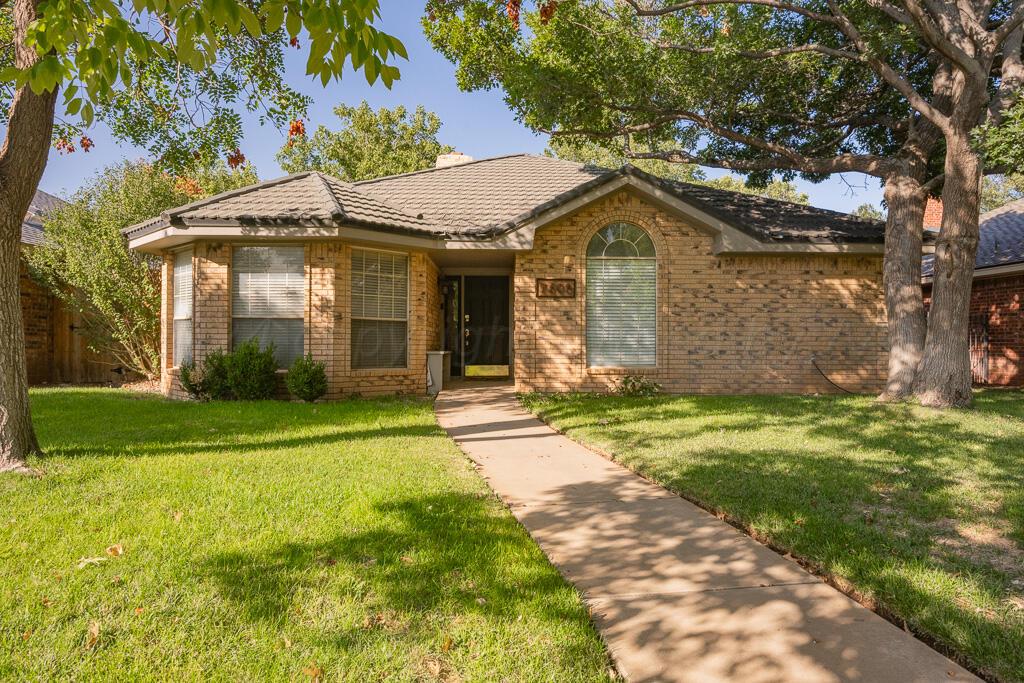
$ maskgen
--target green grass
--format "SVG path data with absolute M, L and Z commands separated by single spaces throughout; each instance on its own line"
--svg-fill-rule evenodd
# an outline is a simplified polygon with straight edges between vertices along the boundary
M 609 660 L 577 593 L 566 584 L 434 422 L 430 403 L 419 400 L 352 400 L 314 406 L 284 403 L 185 404 L 109 390 L 60 390 L 33 391 L 34 419 L 46 456 L 30 463 L 46 472 L 42 478 L 0 476 L 0 679 L 312 680 L 319 672 L 324 680 L 606 680 Z M 113 558 L 104 550 L 119 543 L 124 553 Z
M 1024 681 L 1024 393 L 990 390 L 978 394 L 972 410 L 935 412 L 906 405 L 882 406 L 865 397 L 661 397 L 653 399 L 532 395 L 523 397 L 526 406 L 575 439 L 598 448 L 647 477 L 711 509 L 725 513 L 758 536 L 813 563 L 824 572 L 845 580 L 870 600 L 959 653 L 978 669 L 1003 680 Z

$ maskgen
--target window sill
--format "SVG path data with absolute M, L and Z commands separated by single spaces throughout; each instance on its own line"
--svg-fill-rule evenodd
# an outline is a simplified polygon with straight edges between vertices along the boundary
M 352 377 L 366 377 L 389 376 L 400 376 L 413 374 L 415 371 L 407 367 L 405 368 L 389 368 L 367 369 L 351 369 L 350 372 Z
M 621 367 L 611 366 L 600 366 L 598 367 L 586 367 L 587 374 L 592 375 L 605 376 L 610 375 L 614 376 L 629 375 L 657 375 L 660 369 L 656 366 Z

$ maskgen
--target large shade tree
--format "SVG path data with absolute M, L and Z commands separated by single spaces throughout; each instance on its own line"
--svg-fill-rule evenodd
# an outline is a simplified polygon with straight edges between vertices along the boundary
M 970 400 L 965 305 L 977 236 L 977 199 L 981 160 L 971 142 L 984 124 L 998 126 L 1020 87 L 1020 24 L 1024 17 L 1022 2 L 921 3 L 915 0 L 806 1 L 766 0 L 580 0 L 562 3 L 543 2 L 523 14 L 529 30 L 519 31 L 521 2 L 502 4 L 480 0 L 435 0 L 423 24 L 435 45 L 458 64 L 460 84 L 467 89 L 502 86 L 509 102 L 531 126 L 561 134 L 586 134 L 596 138 L 622 135 L 658 144 L 653 152 L 634 152 L 633 156 L 725 167 L 752 174 L 756 181 L 777 170 L 819 179 L 827 174 L 856 170 L 883 179 L 887 208 L 885 278 L 891 349 L 887 397 L 906 397 L 915 381 L 922 401 L 931 405 L 958 405 Z M 946 213 L 935 259 L 942 284 L 936 286 L 927 339 L 920 290 L 921 223 L 926 195 L 942 184 L 955 209 Z
M 296 127 L 295 133 L 278 152 L 277 159 L 283 169 L 289 172 L 317 170 L 350 182 L 426 169 L 434 166 L 438 155 L 452 151 L 452 147 L 438 141 L 441 119 L 420 105 L 411 113 L 403 106 L 373 110 L 365 100 L 358 106 L 338 105 L 333 109 L 341 124 L 338 130 L 332 130 L 321 124 L 311 136 L 306 134 L 304 126 Z
M 347 62 L 372 83 L 379 79 L 388 86 L 400 75 L 393 58 L 407 56 L 400 41 L 373 26 L 379 15 L 379 0 L 96 0 L 14 0 L 0 6 L 0 62 L 0 96 L 4 97 L 6 131 L 0 153 L 0 470 L 23 469 L 26 455 L 38 450 L 29 409 L 19 291 L 19 227 L 38 184 L 53 143 L 63 152 L 92 146 L 85 130 L 96 121 L 107 123 L 117 138 L 148 147 L 160 164 L 172 169 L 211 162 L 226 153 L 231 166 L 241 165 L 241 110 L 258 111 L 262 121 L 281 126 L 301 116 L 309 101 L 283 82 L 283 51 L 290 48 L 308 51 L 307 72 L 324 84 L 340 76 Z

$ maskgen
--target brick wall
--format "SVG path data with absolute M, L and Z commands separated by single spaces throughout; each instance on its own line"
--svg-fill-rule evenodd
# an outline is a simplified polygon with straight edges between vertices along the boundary
M 926 203 L 923 219 L 923 227 L 937 230 L 941 227 L 941 223 L 943 214 L 943 204 L 941 198 L 929 197 Z
M 351 289 L 351 245 L 343 245 L 339 250 L 336 273 L 336 290 L 337 295 L 334 358 L 332 397 L 356 394 L 366 396 L 399 393 L 422 394 L 426 392 L 426 350 L 435 346 L 430 340 L 441 324 L 440 297 L 438 290 L 438 269 L 426 253 L 412 252 L 409 256 L 408 368 L 396 369 L 351 369 L 350 343 L 351 323 L 350 293 Z
M 47 290 L 30 277 L 24 257 L 21 261 L 19 282 L 25 339 L 25 351 L 29 384 L 42 384 L 54 381 L 52 370 L 53 358 L 52 332 L 54 299 Z
M 817 392 L 835 391 L 810 363 L 812 354 L 833 380 L 855 391 L 877 391 L 884 381 L 887 345 L 880 256 L 830 255 L 714 256 L 711 237 L 692 225 L 623 191 L 538 231 L 533 251 L 517 254 L 514 277 L 514 371 L 519 390 L 609 390 L 626 374 L 648 374 L 672 392 L 730 393 Z M 327 365 L 330 399 L 353 394 L 424 393 L 426 388 L 426 352 L 440 347 L 443 327 L 438 268 L 426 253 L 410 251 L 408 368 L 352 371 L 350 357 L 351 310 L 350 303 L 352 245 L 336 241 L 307 242 L 306 351 Z M 640 370 L 587 367 L 585 348 L 585 247 L 595 231 L 612 221 L 631 221 L 649 232 L 658 250 L 658 367 Z M 195 248 L 195 355 L 198 361 L 213 349 L 230 345 L 230 245 L 199 241 Z M 164 392 L 175 396 L 180 394 L 168 354 L 172 348 L 169 323 L 172 263 L 164 260 Z M 537 299 L 534 281 L 538 278 L 574 278 L 578 295 L 571 299 Z
M 836 391 L 811 366 L 811 354 L 835 382 L 856 391 L 877 391 L 885 379 L 887 343 L 880 256 L 826 255 L 714 256 L 711 237 L 624 190 L 537 232 L 533 251 L 517 254 L 515 270 L 515 378 L 519 391 L 609 390 L 626 374 L 648 374 L 671 392 L 727 393 L 822 392 Z M 585 348 L 585 247 L 595 231 L 612 221 L 629 221 L 649 231 L 658 251 L 658 336 L 657 367 L 640 370 L 587 368 Z M 578 292 L 575 299 L 537 299 L 534 281 L 538 278 L 575 278 Z
M 305 351 L 326 365 L 329 385 L 327 398 L 338 398 L 353 394 L 426 393 L 426 351 L 437 347 L 441 336 L 442 316 L 437 267 L 425 253 L 409 252 L 409 363 L 406 369 L 351 370 L 349 344 L 351 325 L 350 299 L 352 246 L 337 241 L 307 242 L 305 254 L 305 269 L 308 286 L 305 309 Z M 195 356 L 198 363 L 213 349 L 228 349 L 231 343 L 231 295 L 230 262 L 232 245 L 197 241 L 193 265 L 195 282 L 194 313 Z M 184 397 L 172 359 L 173 257 L 169 254 L 164 257 L 162 276 L 163 305 L 162 316 L 163 392 L 171 397 Z
M 1024 386 L 1024 308 L 1024 274 L 1014 274 L 1001 277 L 974 279 L 970 307 L 971 325 L 977 326 L 981 321 L 987 323 L 988 337 L 988 385 L 1005 386 Z M 930 286 L 925 286 L 925 304 L 930 303 Z M 974 357 L 971 362 L 978 363 L 979 359 Z

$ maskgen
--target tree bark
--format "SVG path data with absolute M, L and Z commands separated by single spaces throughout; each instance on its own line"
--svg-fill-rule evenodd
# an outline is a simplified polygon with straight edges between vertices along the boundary
M 20 299 L 20 226 L 33 197 L 46 164 L 52 134 L 57 90 L 36 95 L 27 85 L 15 93 L 10 109 L 6 138 L 0 150 L 0 471 L 27 470 L 25 458 L 39 449 L 32 424 L 28 395 L 23 322 Z M 13 5 L 15 65 L 21 68 L 28 68 L 39 59 L 34 50 L 25 46 L 25 33 L 28 26 L 38 15 L 39 0 L 17 0 Z
M 888 210 L 886 225 L 883 277 L 888 323 L 889 353 L 887 383 L 884 391 L 879 397 L 879 401 L 897 401 L 906 399 L 913 394 L 914 382 L 925 344 L 926 320 L 921 283 L 921 258 L 923 243 L 923 217 L 927 198 L 920 181 L 907 172 L 886 176 L 884 194 Z
M 979 235 L 981 160 L 970 144 L 969 129 L 962 128 L 954 134 L 946 136 L 947 144 L 943 193 L 943 216 L 939 235 L 936 245 L 931 307 L 928 316 L 927 338 L 915 389 L 916 394 L 923 405 L 934 407 L 960 407 L 969 405 L 972 399 L 968 328 L 971 291 Z

